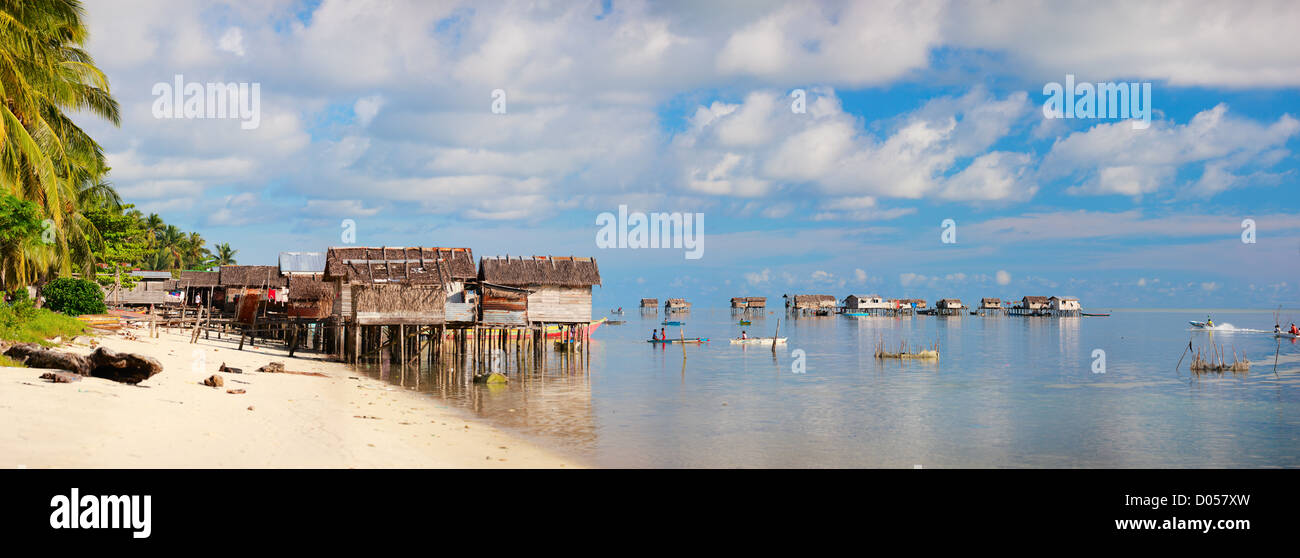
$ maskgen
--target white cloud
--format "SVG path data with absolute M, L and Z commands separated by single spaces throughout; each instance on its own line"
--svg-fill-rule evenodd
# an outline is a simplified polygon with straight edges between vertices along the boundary
M 1117 194 L 1136 197 L 1174 186 L 1179 170 L 1187 165 L 1201 165 L 1204 171 L 1200 180 L 1190 184 L 1182 194 L 1208 197 L 1227 189 L 1245 184 L 1242 168 L 1273 165 L 1288 154 L 1285 144 L 1300 131 L 1300 121 L 1286 114 L 1270 125 L 1230 116 L 1226 105 L 1220 104 L 1194 116 L 1189 123 L 1180 125 L 1167 122 L 1154 122 L 1152 127 L 1145 130 L 1135 130 L 1125 122 L 1099 124 L 1086 131 L 1073 133 L 1056 141 L 1041 165 L 1043 176 L 1050 178 L 1069 177 L 1082 183 L 1066 191 L 1078 194 Z
M 745 273 L 745 280 L 751 285 L 761 285 L 770 282 L 771 278 L 771 270 L 766 268 L 759 272 L 749 272 Z
M 354 110 L 358 123 L 363 127 L 368 126 L 378 114 L 384 104 L 385 100 L 382 95 L 371 95 L 357 100 L 354 106 Z
M 1176 86 L 1274 87 L 1300 85 L 1300 46 L 1293 24 L 1300 19 L 1300 4 L 1284 0 L 1226 3 L 1205 0 L 1175 3 L 1144 2 L 1138 3 L 1111 0 L 1083 3 L 1014 3 L 979 0 L 947 3 L 943 31 L 949 45 L 994 51 L 1007 58 L 1009 66 L 1026 76 L 1058 82 L 1068 72 L 1094 80 L 1165 80 Z
M 1000 270 L 996 272 L 996 283 L 999 285 L 1004 286 L 1009 284 L 1011 280 L 1011 274 L 1004 270 Z
M 245 55 L 242 30 L 238 27 L 230 27 L 220 38 L 218 44 L 219 49 L 226 52 L 229 52 L 241 57 Z

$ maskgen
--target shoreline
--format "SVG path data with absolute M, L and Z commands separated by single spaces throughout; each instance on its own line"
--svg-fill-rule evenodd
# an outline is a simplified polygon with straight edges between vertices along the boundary
M 191 346 L 186 330 L 160 331 L 158 339 L 147 338 L 146 328 L 123 328 L 139 337 L 138 341 L 107 333 L 93 339 L 112 350 L 152 356 L 162 362 L 164 371 L 136 386 L 91 377 L 61 385 L 38 378 L 44 369 L 0 367 L 0 446 L 0 468 L 586 468 L 580 459 L 498 427 L 453 406 L 436 406 L 428 395 L 397 388 L 340 363 L 320 359 L 308 352 L 287 358 L 287 350 L 273 345 L 236 350 L 231 340 L 201 339 Z M 289 371 L 321 373 L 326 377 L 254 371 L 271 361 L 283 362 Z M 93 350 L 87 345 L 65 343 L 57 349 L 84 354 Z M 216 389 L 200 383 L 213 374 L 221 375 L 225 385 Z M 245 370 L 242 374 L 216 372 L 222 363 Z M 202 351 L 204 367 L 194 367 L 196 349 Z M 245 389 L 245 394 L 228 394 L 228 389 Z

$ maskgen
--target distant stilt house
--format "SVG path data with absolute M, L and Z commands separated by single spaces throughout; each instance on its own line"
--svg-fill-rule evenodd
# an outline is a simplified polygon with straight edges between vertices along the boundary
M 895 310 L 895 305 L 878 295 L 871 294 L 869 295 L 850 295 L 845 298 L 843 302 L 843 308 L 846 313 L 877 315 L 887 315 L 891 313 Z
M 332 284 L 326 282 L 322 279 L 315 278 L 308 275 L 295 275 L 288 278 L 288 294 L 287 314 L 290 319 L 323 320 L 332 315 L 335 292 Z
M 986 297 L 981 299 L 980 306 L 978 310 L 981 315 L 992 313 L 1001 313 L 1003 310 L 1001 300 L 997 298 Z
M 692 304 L 683 298 L 671 298 L 666 300 L 664 307 L 666 313 L 689 312 Z
M 128 274 L 135 282 L 132 288 L 119 288 L 116 284 L 104 288 L 106 305 L 134 306 L 162 305 L 182 302 L 183 296 L 179 281 L 172 278 L 171 272 L 165 271 L 133 271 Z
M 801 313 L 806 312 L 824 314 L 834 310 L 838 301 L 833 295 L 793 295 L 784 295 L 786 309 Z
M 252 323 L 255 314 L 273 311 L 283 311 L 288 299 L 286 290 L 287 280 L 280 274 L 277 266 L 258 266 L 230 265 L 219 267 L 219 286 L 225 290 L 225 312 L 236 312 L 236 321 L 240 323 Z
M 940 299 L 935 306 L 939 315 L 961 315 L 963 310 L 965 307 L 959 299 L 952 299 Z
M 654 298 L 642 298 L 640 301 L 640 310 L 644 313 L 657 313 L 658 307 L 658 299 Z
M 740 311 L 747 312 L 750 310 L 763 310 L 766 306 L 766 297 L 735 297 L 730 300 L 730 305 L 733 311 Z
M 519 295 L 523 295 L 524 324 L 564 324 L 585 326 L 591 322 L 592 308 L 592 287 L 602 284 L 596 260 L 592 258 L 545 256 L 536 256 L 532 258 L 484 258 L 480 260 L 478 280 L 484 289 L 491 289 L 492 305 L 506 305 L 512 303 L 511 311 L 518 311 Z
M 1013 315 L 1032 316 L 1038 316 L 1047 315 L 1050 311 L 1050 303 L 1048 297 L 1040 296 L 1024 296 L 1018 305 L 1012 307 L 1008 312 Z
M 1049 299 L 1049 308 L 1054 315 L 1061 316 L 1076 316 L 1080 315 L 1081 307 L 1079 300 L 1074 297 L 1060 297 L 1054 296 Z
M 219 308 L 223 307 L 225 298 L 224 288 L 220 287 L 219 281 L 220 273 L 216 271 L 181 271 L 179 280 L 180 286 L 184 293 L 184 303 L 190 305 Z

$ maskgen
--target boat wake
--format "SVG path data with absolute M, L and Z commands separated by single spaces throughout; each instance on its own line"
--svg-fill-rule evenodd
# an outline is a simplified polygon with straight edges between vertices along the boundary
M 1196 326 L 1189 329 L 1192 331 L 1203 330 L 1207 330 L 1223 332 L 1260 333 L 1272 333 L 1271 330 L 1244 328 L 1238 328 L 1230 323 L 1223 323 L 1221 324 L 1217 324 L 1212 327 Z

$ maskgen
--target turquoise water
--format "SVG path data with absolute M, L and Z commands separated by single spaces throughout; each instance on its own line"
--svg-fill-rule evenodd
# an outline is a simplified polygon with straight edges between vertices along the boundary
M 696 309 L 685 318 L 685 336 L 711 338 L 703 345 L 654 345 L 644 342 L 664 318 L 627 312 L 626 325 L 601 327 L 591 345 L 589 367 L 550 355 L 543 364 L 512 371 L 509 386 L 475 386 L 460 370 L 427 370 L 400 379 L 391 369 L 386 376 L 437 399 L 569 452 L 595 465 L 624 467 L 1300 467 L 1300 344 L 1258 332 L 1189 330 L 1188 320 L 1204 320 L 1206 311 L 1116 311 L 1111 317 L 1039 318 L 973 316 L 881 318 L 831 316 L 788 318 L 780 312 L 752 317 L 753 326 L 738 326 L 730 309 Z M 1253 361 L 1249 373 L 1189 374 L 1190 354 L 1174 369 L 1189 341 L 1198 348 L 1214 343 Z M 894 351 L 902 340 L 919 349 L 938 342 L 941 358 L 938 362 L 878 360 L 872 356 L 879 340 Z M 1272 312 L 1217 312 L 1215 323 L 1272 331 Z M 745 330 L 752 336 L 772 336 L 778 317 L 785 344 L 774 355 L 769 347 L 731 345 L 725 340 Z M 1104 373 L 1100 369 L 1095 350 L 1105 351 Z

